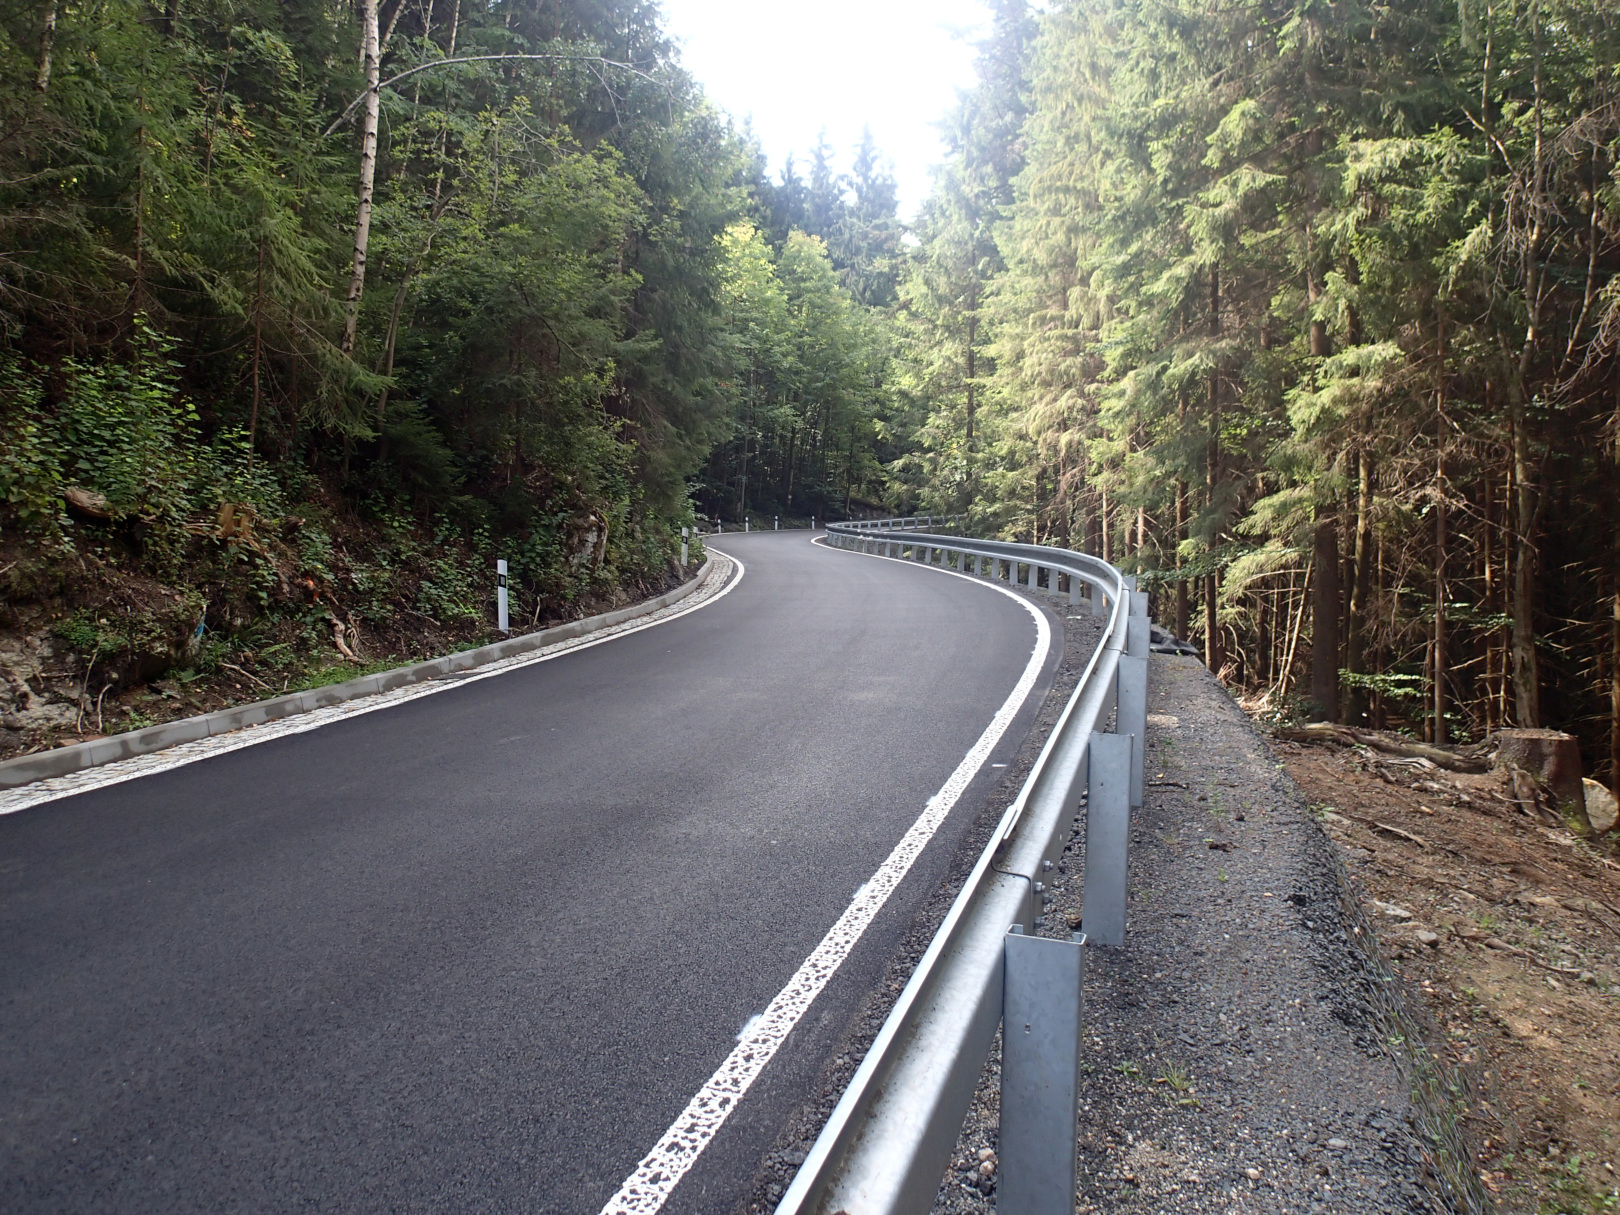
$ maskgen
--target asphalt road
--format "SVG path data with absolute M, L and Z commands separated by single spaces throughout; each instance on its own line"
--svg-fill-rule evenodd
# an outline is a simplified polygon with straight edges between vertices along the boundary
M 0 817 L 0 1209 L 9 1212 L 286 1211 L 597 1212 L 812 949 L 987 725 L 1027 664 L 1035 631 L 1027 611 L 1004 595 L 934 571 L 813 547 L 803 532 L 723 537 L 748 570 L 734 592 L 691 615 L 563 657 L 329 726 Z M 729 1212 L 884 965 L 1000 770 L 986 768 L 897 893 L 664 1209 Z M 1010 759 L 1048 683 L 1050 668 L 993 757 Z

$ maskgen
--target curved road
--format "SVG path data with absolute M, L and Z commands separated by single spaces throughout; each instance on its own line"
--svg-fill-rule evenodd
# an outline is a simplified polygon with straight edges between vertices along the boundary
M 824 549 L 799 532 L 721 538 L 747 569 L 732 593 L 682 618 L 483 681 L 0 818 L 0 1208 L 8 1212 L 345 1211 L 598 1212 L 727 1055 L 741 1029 L 784 986 L 984 730 L 1028 663 L 1036 631 L 1029 611 L 1006 595 L 931 570 Z M 666 1204 L 665 1211 L 729 1212 L 876 979 L 1001 770 L 987 763 L 910 873 Z M 1026 731 L 1063 647 L 1054 644 L 1039 682 L 989 761 L 1007 761 Z

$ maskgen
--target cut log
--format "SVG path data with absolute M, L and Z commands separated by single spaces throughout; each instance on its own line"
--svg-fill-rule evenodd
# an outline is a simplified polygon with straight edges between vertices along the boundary
M 1313 742 L 1335 742 L 1345 745 L 1364 745 L 1384 753 L 1414 759 L 1424 759 L 1452 771 L 1477 774 L 1488 770 L 1484 761 L 1444 748 L 1329 723 L 1312 723 L 1304 726 L 1278 728 L 1275 733 L 1278 738 L 1290 741 Z
M 1503 729 L 1495 737 L 1498 747 L 1495 765 L 1498 769 L 1521 769 L 1531 774 L 1537 782 L 1551 792 L 1561 815 L 1573 814 L 1585 829 L 1591 830 L 1586 822 L 1585 793 L 1582 781 L 1582 767 L 1578 741 L 1573 735 L 1548 729 Z
M 84 516 L 97 519 L 111 519 L 112 511 L 107 498 L 102 494 L 76 486 L 66 486 L 63 490 L 63 497 L 69 508 Z

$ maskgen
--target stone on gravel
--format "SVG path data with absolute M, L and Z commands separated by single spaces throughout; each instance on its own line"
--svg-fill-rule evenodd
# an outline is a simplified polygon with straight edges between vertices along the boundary
M 1407 920 L 1412 918 L 1412 912 L 1397 905 L 1379 900 L 1373 900 L 1373 904 L 1378 911 L 1388 917 L 1400 920 Z
M 1601 834 L 1614 829 L 1620 818 L 1620 808 L 1613 793 L 1599 782 L 1589 778 L 1583 778 L 1584 801 L 1588 820 L 1594 833 Z
M 1418 942 L 1431 948 L 1439 947 L 1440 938 L 1436 933 L 1426 930 L 1422 930 L 1416 933 L 1416 938 Z

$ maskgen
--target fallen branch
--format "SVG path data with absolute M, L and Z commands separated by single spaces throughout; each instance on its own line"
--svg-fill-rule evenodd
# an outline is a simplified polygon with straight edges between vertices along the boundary
M 1425 849 L 1429 847 L 1428 843 L 1415 835 L 1390 825 L 1375 821 L 1370 824 L 1374 829 L 1411 842 L 1421 848 Z
M 1583 972 L 1582 970 L 1566 968 L 1542 961 L 1526 950 L 1510 945 L 1499 938 L 1490 938 L 1485 941 L 1486 947 L 1518 957 L 1543 969 L 1562 975 L 1578 978 Z
M 218 665 L 236 672 L 263 689 L 270 690 L 270 685 L 239 666 L 229 662 L 221 661 Z
M 1424 759 L 1452 771 L 1475 774 L 1486 772 L 1489 766 L 1483 760 L 1470 758 L 1444 748 L 1406 740 L 1399 740 L 1379 734 L 1330 723 L 1313 723 L 1302 726 L 1279 727 L 1274 735 L 1282 740 L 1315 743 L 1330 742 L 1347 746 L 1362 745 L 1384 753 L 1414 759 Z

